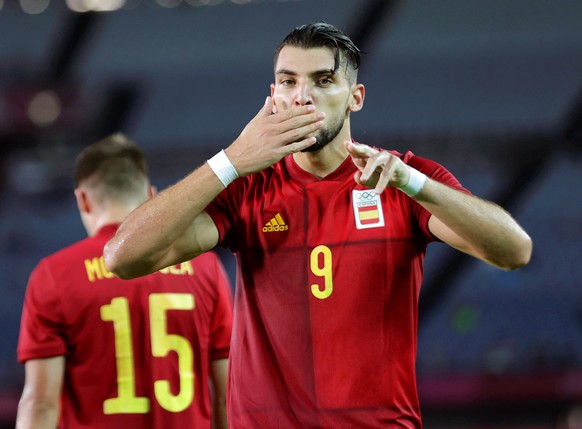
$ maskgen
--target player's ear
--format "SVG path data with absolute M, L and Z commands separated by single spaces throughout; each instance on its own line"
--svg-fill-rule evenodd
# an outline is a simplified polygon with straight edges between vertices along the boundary
M 363 84 L 354 84 L 351 89 L 351 98 L 350 102 L 349 107 L 350 112 L 356 112 L 362 109 L 363 107 L 365 95 L 365 88 Z
M 92 205 L 86 191 L 80 188 L 76 188 L 74 192 L 76 199 L 78 209 L 81 214 L 86 214 L 90 213 L 92 209 Z

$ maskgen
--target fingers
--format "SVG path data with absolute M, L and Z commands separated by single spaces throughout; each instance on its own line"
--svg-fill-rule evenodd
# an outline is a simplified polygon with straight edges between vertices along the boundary
M 270 119 L 271 123 L 275 124 L 282 123 L 289 123 L 293 124 L 297 127 L 302 125 L 301 122 L 305 116 L 315 112 L 316 110 L 315 106 L 311 105 L 304 105 L 302 106 L 295 106 L 291 108 L 283 110 L 279 110 L 278 112 L 271 115 Z M 322 111 L 321 114 L 324 115 Z
M 315 132 L 323 126 L 323 121 L 319 119 L 321 115 L 317 114 L 307 115 L 300 120 L 290 123 L 291 127 L 289 130 L 288 127 L 282 128 L 280 136 L 285 144 L 296 142 Z
M 311 105 L 299 106 L 277 111 L 271 97 L 267 97 L 263 106 L 257 114 L 245 127 L 238 137 L 229 148 L 229 155 L 238 172 L 242 176 L 261 170 L 267 166 L 272 165 L 286 155 L 300 151 L 314 144 L 317 140 L 312 134 L 323 126 L 325 113 L 316 111 L 315 107 Z
M 389 163 L 389 165 L 384 167 L 381 172 L 375 187 L 374 189 L 376 194 L 382 193 L 389 185 L 392 176 L 396 168 L 396 163 Z
M 368 181 L 375 173 L 379 173 L 386 168 L 386 164 L 390 162 L 392 157 L 389 153 L 378 150 L 364 144 L 359 144 L 352 142 L 346 142 L 346 148 L 356 163 L 361 172 L 361 176 L 360 177 L 363 182 Z
M 289 108 L 285 105 L 283 110 L 278 110 L 273 101 L 272 97 L 267 96 L 263 106 L 251 122 L 265 119 L 267 124 L 271 124 L 274 134 L 283 134 L 291 132 L 285 136 L 288 140 L 287 143 L 299 140 L 308 134 L 318 129 L 323 125 L 322 121 L 325 117 L 325 112 L 316 112 L 315 106 L 311 105 L 293 106 Z
M 309 137 L 300 141 L 295 141 L 284 146 L 285 154 L 288 155 L 298 152 L 299 152 L 311 146 L 316 143 L 316 138 L 314 137 Z
M 271 96 L 267 96 L 263 105 L 253 119 L 257 119 L 269 116 L 272 123 L 281 123 L 289 120 L 296 121 L 298 125 L 301 117 L 308 114 L 315 112 L 315 106 L 311 105 L 295 106 L 288 109 L 285 105 L 285 109 L 279 111 L 275 105 Z
M 264 114 L 264 116 L 268 116 L 272 114 L 274 108 L 274 104 L 271 96 L 267 96 L 263 107 L 262 111 Z
M 345 141 L 345 146 L 352 158 L 359 171 L 354 174 L 354 179 L 357 183 L 374 189 L 375 193 L 380 194 L 389 186 L 401 163 L 395 156 L 385 151 L 380 151 L 366 145 Z
M 273 102 L 272 97 L 268 96 L 267 96 L 265 100 L 264 104 L 254 117 L 253 120 L 257 120 L 261 118 L 266 117 L 270 115 L 273 109 Z
M 379 151 L 368 146 L 364 144 L 354 143 L 353 141 L 347 140 L 344 144 L 349 154 L 353 157 L 370 157 L 380 152 Z

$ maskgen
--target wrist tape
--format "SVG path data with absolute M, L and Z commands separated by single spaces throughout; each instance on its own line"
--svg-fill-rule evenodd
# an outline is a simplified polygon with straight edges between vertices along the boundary
M 411 167 L 409 167 L 410 174 L 408 183 L 406 185 L 399 188 L 402 192 L 406 193 L 408 196 L 412 197 L 418 194 L 423 187 L 426 181 L 427 176 L 421 172 Z
M 234 166 L 229 159 L 223 149 L 221 151 L 219 152 L 207 161 L 210 167 L 224 186 L 225 188 L 236 179 L 240 176 L 239 175 Z

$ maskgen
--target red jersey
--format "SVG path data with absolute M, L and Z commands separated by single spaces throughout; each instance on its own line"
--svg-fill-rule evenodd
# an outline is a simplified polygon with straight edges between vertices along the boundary
M 96 236 L 85 239 L 42 260 L 31 274 L 26 293 L 18 349 L 18 361 L 64 355 L 66 364 L 61 407 L 60 427 L 66 429 L 93 427 L 109 429 L 211 427 L 211 404 L 208 382 L 210 360 L 228 358 L 232 321 L 232 304 L 228 278 L 216 254 L 209 253 L 151 275 L 127 281 L 117 278 L 105 268 L 102 254 L 104 245 L 115 233 L 117 225 L 110 225 L 101 229 Z
M 233 182 L 207 209 L 219 230 L 221 243 L 235 253 L 238 265 L 229 385 L 229 422 L 234 429 L 298 428 L 421 428 L 421 422 L 415 376 L 415 361 L 417 346 L 417 305 L 423 273 L 423 262 L 427 244 L 436 238 L 428 230 L 429 212 L 399 190 L 390 188 L 378 196 L 352 179 L 356 169 L 350 157 L 335 171 L 321 180 L 300 169 L 290 156 L 268 169 Z M 437 163 L 409 154 L 397 154 L 405 162 L 438 181 L 462 189 L 457 180 Z

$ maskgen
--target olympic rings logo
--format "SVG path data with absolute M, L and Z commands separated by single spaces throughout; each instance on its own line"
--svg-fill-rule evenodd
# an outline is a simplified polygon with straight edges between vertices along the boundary
M 357 194 L 357 198 L 362 201 L 367 201 L 372 200 L 375 196 L 375 194 L 376 193 L 364 191 L 366 192 L 359 193 Z

